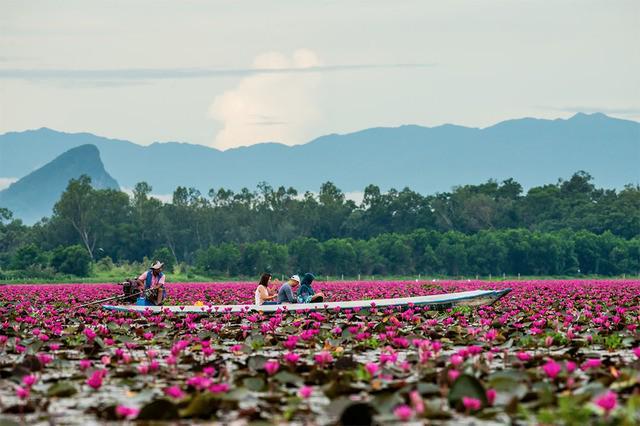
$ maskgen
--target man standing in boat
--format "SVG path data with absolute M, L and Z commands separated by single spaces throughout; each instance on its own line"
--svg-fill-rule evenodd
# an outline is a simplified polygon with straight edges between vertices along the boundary
M 138 282 L 139 288 L 144 288 L 144 290 L 151 290 L 147 296 L 147 300 L 157 305 L 161 305 L 166 295 L 166 291 L 164 287 L 165 280 L 165 276 L 162 271 L 165 264 L 159 261 L 155 261 L 148 271 L 145 272 L 138 277 Z

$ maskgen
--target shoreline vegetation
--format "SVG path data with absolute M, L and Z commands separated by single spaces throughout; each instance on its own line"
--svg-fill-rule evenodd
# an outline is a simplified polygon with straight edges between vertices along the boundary
M 117 282 L 140 274 L 155 260 L 161 260 L 172 281 L 195 282 L 254 280 L 264 271 L 279 277 L 311 270 L 317 277 L 384 279 L 459 278 L 463 279 L 513 277 L 637 277 L 640 273 L 640 185 L 629 185 L 621 190 L 596 188 L 589 173 L 579 171 L 568 179 L 526 190 L 512 179 L 454 187 L 451 192 L 423 195 L 409 189 L 383 191 L 372 184 L 366 187 L 362 203 L 356 204 L 331 182 L 323 184 L 318 194 L 308 192 L 301 196 L 294 188 L 274 188 L 263 182 L 253 191 L 210 190 L 207 196 L 192 188 L 177 187 L 169 204 L 152 197 L 150 185 L 139 183 L 131 196 L 120 191 L 93 188 L 87 176 L 71 180 L 53 210 L 53 215 L 29 227 L 0 207 L 0 282 Z
M 609 281 L 636 280 L 640 279 L 640 274 L 622 274 L 618 276 L 592 275 L 523 276 L 500 275 L 496 276 L 460 276 L 426 275 L 413 275 L 379 276 L 375 275 L 365 276 L 338 276 L 322 275 L 316 277 L 316 281 L 337 283 L 342 282 L 390 282 L 394 281 L 403 282 L 415 281 L 427 284 L 434 282 L 478 282 L 557 281 L 571 280 L 578 281 Z M 47 279 L 36 278 L 32 279 L 0 280 L 0 285 L 37 285 L 66 284 L 98 284 L 119 283 L 128 278 L 134 278 L 137 274 L 133 272 L 128 275 L 117 276 L 110 274 L 99 274 L 94 276 L 84 277 L 69 276 Z M 215 277 L 208 277 L 196 275 L 176 274 L 167 274 L 167 284 L 178 283 L 207 283 L 215 285 L 225 283 L 246 283 L 256 281 L 255 277 L 244 276 L 228 277 L 221 276 Z M 273 276 L 283 283 L 289 277 L 285 275 Z

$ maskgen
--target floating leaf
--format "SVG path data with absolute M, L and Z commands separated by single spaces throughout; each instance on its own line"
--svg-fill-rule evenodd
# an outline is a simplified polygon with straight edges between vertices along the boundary
M 488 403 L 485 390 L 479 380 L 472 376 L 467 374 L 461 374 L 456 380 L 451 387 L 448 398 L 449 403 L 451 407 L 458 408 L 462 407 L 462 401 L 463 397 L 468 397 L 475 398 L 481 401 L 482 406 L 484 407 L 488 405 Z
M 303 382 L 303 379 L 299 376 L 294 374 L 287 371 L 279 371 L 274 377 L 274 379 L 282 383 L 293 384 L 299 384 Z
M 166 399 L 157 399 L 143 406 L 140 411 L 136 419 L 139 420 L 175 420 L 179 418 L 178 410 L 175 404 Z
M 54 384 L 48 389 L 47 394 L 50 397 L 69 397 L 77 393 L 77 389 L 73 383 L 66 381 L 61 381 Z
M 260 391 L 265 387 L 265 383 L 263 379 L 259 377 L 248 377 L 244 379 L 243 378 L 242 384 L 248 389 L 254 391 Z

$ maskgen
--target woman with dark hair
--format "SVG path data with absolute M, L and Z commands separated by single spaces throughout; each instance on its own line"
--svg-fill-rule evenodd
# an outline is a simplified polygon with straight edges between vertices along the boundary
M 278 304 L 273 299 L 277 298 L 277 294 L 271 294 L 268 287 L 270 281 L 272 277 L 270 273 L 264 273 L 261 277 L 260 281 L 256 289 L 255 294 L 255 305 L 272 304 Z
M 324 299 L 324 295 L 320 292 L 316 293 L 313 289 L 311 285 L 314 279 L 314 275 L 310 273 L 306 273 L 303 277 L 301 281 L 300 286 L 297 291 L 297 297 L 298 303 L 313 303 L 322 302 Z

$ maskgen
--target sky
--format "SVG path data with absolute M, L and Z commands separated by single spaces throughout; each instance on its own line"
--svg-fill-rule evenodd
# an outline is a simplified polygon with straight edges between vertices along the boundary
M 506 119 L 525 117 L 566 118 L 577 112 L 601 112 L 617 117 L 640 121 L 640 1 L 548 0 L 347 1 L 296 0 L 284 1 L 165 1 L 159 0 L 113 1 L 69 0 L 62 2 L 0 0 L 0 133 L 45 127 L 68 132 L 86 132 L 146 144 L 169 141 L 191 142 L 224 150 L 272 140 L 294 146 L 328 133 L 346 133 L 371 127 L 413 124 L 432 126 L 450 123 L 484 128 Z

